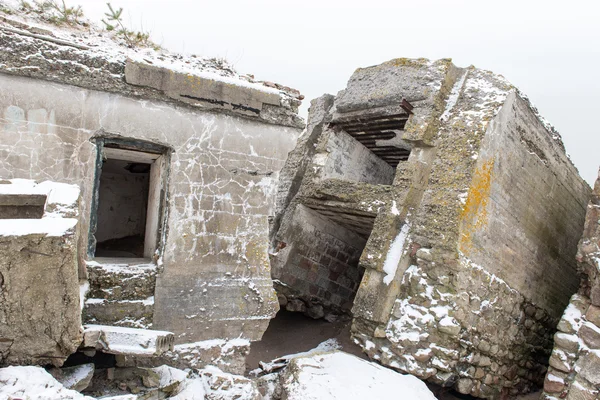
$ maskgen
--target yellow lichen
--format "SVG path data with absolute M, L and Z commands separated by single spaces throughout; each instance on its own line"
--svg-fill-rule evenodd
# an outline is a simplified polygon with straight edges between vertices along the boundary
M 459 249 L 466 255 L 472 246 L 472 240 L 473 234 L 487 224 L 487 207 L 491 189 L 491 185 L 494 163 L 494 159 L 490 159 L 483 163 L 474 173 L 472 183 L 468 193 L 466 202 L 461 212 L 460 218 L 461 224 L 461 232 L 459 244 Z

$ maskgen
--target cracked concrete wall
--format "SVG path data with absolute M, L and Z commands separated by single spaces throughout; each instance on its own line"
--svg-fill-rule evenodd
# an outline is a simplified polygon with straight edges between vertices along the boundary
M 549 361 L 549 367 L 544 383 L 543 400 L 550 400 L 559 398 L 574 399 L 595 399 L 599 396 L 600 374 L 598 367 L 600 363 L 600 213 L 600 177 L 596 182 L 590 203 L 588 204 L 585 225 L 576 256 L 578 263 L 578 270 L 581 280 L 578 293 L 572 296 L 558 324 L 558 331 L 554 336 L 554 346 Z
M 92 136 L 102 132 L 164 144 L 172 148 L 168 190 L 167 229 L 156 286 L 153 328 L 176 332 L 178 344 L 206 339 L 241 337 L 258 340 L 279 307 L 273 290 L 267 253 L 268 217 L 272 212 L 278 174 L 299 133 L 298 129 L 249 120 L 241 117 L 200 111 L 157 101 L 142 100 L 33 79 L 0 74 L 0 102 L 2 129 L 0 133 L 0 176 L 51 180 L 77 184 L 83 189 L 80 210 L 81 219 L 80 258 L 86 253 L 96 154 Z
M 333 207 L 371 213 L 375 221 L 359 263 L 366 271 L 354 301 L 352 334 L 369 356 L 389 366 L 478 397 L 491 398 L 525 392 L 542 384 L 558 317 L 576 287 L 573 257 L 583 220 L 589 189 L 567 157 L 559 135 L 538 114 L 525 97 L 501 77 L 475 68 L 457 68 L 448 60 L 435 61 L 398 59 L 373 67 L 358 69 L 348 83 L 348 88 L 338 94 L 328 116 L 322 119 L 326 131 L 328 121 L 334 124 L 352 118 L 402 116 L 402 99 L 414 106 L 403 129 L 397 132 L 396 141 L 412 148 L 408 160 L 400 162 L 392 185 L 371 185 L 340 180 L 316 182 L 310 170 L 295 200 L 312 207 L 317 199 Z

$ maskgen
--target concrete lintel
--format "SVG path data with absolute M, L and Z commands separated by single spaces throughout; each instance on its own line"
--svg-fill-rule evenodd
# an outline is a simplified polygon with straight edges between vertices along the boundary
M 279 106 L 281 105 L 280 95 L 273 91 L 261 90 L 247 86 L 230 83 L 225 80 L 214 79 L 175 71 L 165 68 L 159 67 L 128 59 L 125 66 L 125 79 L 128 84 L 148 87 L 159 90 L 171 98 L 192 105 L 208 109 L 223 109 L 250 116 L 259 117 L 264 104 Z

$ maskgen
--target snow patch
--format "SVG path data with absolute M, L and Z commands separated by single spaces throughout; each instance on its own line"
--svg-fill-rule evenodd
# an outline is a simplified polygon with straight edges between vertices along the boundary
M 12 366 L 0 369 L 0 399 L 41 399 L 64 400 L 93 400 L 93 398 L 83 395 L 76 391 L 72 390 L 66 388 L 41 367 L 27 366 Z
M 410 223 L 405 222 L 402 227 L 400 231 L 392 243 L 389 250 L 384 263 L 383 270 L 386 274 L 383 279 L 383 282 L 387 285 L 389 285 L 395 277 L 400 260 L 403 253 L 404 246 L 407 238 L 410 227 Z
M 338 351 L 293 359 L 294 372 L 289 374 L 284 383 L 284 390 L 288 400 L 319 400 L 328 399 L 333 400 L 340 399 L 392 399 L 399 395 L 399 398 L 415 400 L 435 400 L 434 396 L 422 381 L 413 376 L 398 373 L 374 363 L 363 360 L 349 354 Z

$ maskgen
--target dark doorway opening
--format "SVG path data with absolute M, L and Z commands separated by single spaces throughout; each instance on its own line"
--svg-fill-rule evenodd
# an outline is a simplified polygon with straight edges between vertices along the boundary
M 106 158 L 103 163 L 99 186 L 99 193 L 96 236 L 96 257 L 143 257 L 150 178 L 150 172 L 151 164 Z
M 89 256 L 97 261 L 101 259 L 143 259 L 154 261 L 159 257 L 162 243 L 166 218 L 166 199 L 170 150 L 163 146 L 146 142 L 112 138 L 102 138 L 97 140 L 98 154 L 96 176 L 90 216 Z

